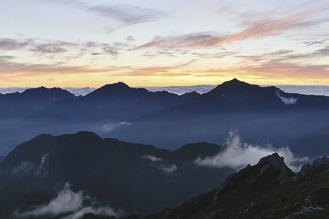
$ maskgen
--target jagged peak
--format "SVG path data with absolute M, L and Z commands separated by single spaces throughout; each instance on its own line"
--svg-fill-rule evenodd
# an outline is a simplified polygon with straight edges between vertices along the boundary
M 277 153 L 272 153 L 274 154 L 261 158 L 258 164 L 256 165 L 269 165 L 273 167 L 278 170 L 283 170 L 288 169 L 284 161 L 284 157 L 282 157 Z
M 287 179 L 291 177 L 296 174 L 292 171 L 292 170 L 288 168 L 284 161 L 284 157 L 281 157 L 278 153 L 274 153 L 274 154 L 264 157 L 254 166 L 248 168 L 252 168 L 259 173 L 257 177 L 262 177 L 262 175 L 275 174 L 271 177 L 277 178 L 281 180 L 283 180 Z
M 249 165 L 241 170 L 237 173 L 228 178 L 224 185 L 226 188 L 230 188 L 233 185 L 242 185 L 246 183 L 249 184 L 261 184 L 265 181 L 270 182 L 275 184 L 283 182 L 289 179 L 295 175 L 295 173 L 287 167 L 284 161 L 283 157 L 276 153 L 265 157 L 264 157 L 254 166 Z

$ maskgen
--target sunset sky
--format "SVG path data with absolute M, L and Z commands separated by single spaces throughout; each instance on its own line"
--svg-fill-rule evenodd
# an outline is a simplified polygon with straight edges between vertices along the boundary
M 329 0 L 219 0 L 92 0 L 0 0 L 0 87 L 34 87 L 43 85 L 49 87 L 57 86 L 64 87 L 96 87 L 109 83 L 122 81 L 132 86 L 155 86 L 217 84 L 235 77 L 250 82 L 265 85 L 329 85 Z

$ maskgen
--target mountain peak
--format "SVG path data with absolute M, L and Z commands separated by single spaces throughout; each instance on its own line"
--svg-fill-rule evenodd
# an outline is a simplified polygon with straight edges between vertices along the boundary
M 87 95 L 88 96 L 99 96 L 111 94 L 115 94 L 126 93 L 130 90 L 135 89 L 128 86 L 128 85 L 122 82 L 116 82 L 118 83 L 108 84 L 107 84 L 95 90 Z
M 217 87 L 222 86 L 229 87 L 227 86 L 233 87 L 248 86 L 254 86 L 256 85 L 252 85 L 246 82 L 238 80 L 239 79 L 235 78 L 234 79 L 224 82 L 220 85 Z
M 53 88 L 47 88 L 43 86 L 40 87 L 35 88 L 31 88 L 27 89 L 21 94 L 26 95 L 60 95 L 73 96 L 73 94 L 68 91 L 65 90 L 60 88 L 55 87 Z
M 236 185 L 243 186 L 247 184 L 260 185 L 274 185 L 279 184 L 295 175 L 295 173 L 290 170 L 286 165 L 284 161 L 284 158 L 279 156 L 279 154 L 275 153 L 261 159 L 256 165 L 252 166 L 248 165 L 248 166 L 242 169 L 237 173 L 230 177 L 225 184 L 225 188 L 231 188 Z
M 257 85 L 253 85 L 239 80 L 235 78 L 231 80 L 224 82 L 213 89 L 207 94 L 222 94 L 227 92 L 231 93 L 234 92 L 239 92 L 246 89 L 255 89 L 261 88 Z
M 277 153 L 273 153 L 273 154 L 262 158 L 257 165 L 271 165 L 269 166 L 273 167 L 278 170 L 283 170 L 288 169 L 284 161 L 284 158 L 282 157 Z
M 109 88 L 114 89 L 125 89 L 130 88 L 128 85 L 123 82 L 116 82 L 118 83 L 108 84 L 107 84 L 103 86 L 100 88 L 98 89 L 111 89 Z
M 294 175 L 294 174 L 287 166 L 284 161 L 284 158 L 279 155 L 277 152 L 273 154 L 265 157 L 261 159 L 260 160 L 255 166 L 251 167 L 252 168 L 257 172 L 258 172 L 257 177 L 260 177 L 264 175 L 265 177 L 270 175 L 270 176 L 275 178 L 276 177 L 281 180 L 284 180 Z
M 235 83 L 245 83 L 245 82 L 238 80 L 240 79 L 234 78 L 231 80 L 226 82 Z

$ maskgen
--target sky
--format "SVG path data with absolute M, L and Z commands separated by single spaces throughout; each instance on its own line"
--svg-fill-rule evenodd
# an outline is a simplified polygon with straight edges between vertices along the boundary
M 151 86 L 214 85 L 235 77 L 248 82 L 263 85 L 329 85 L 329 0 L 168 0 L 164 1 L 146 0 L 0 0 L 0 87 L 36 87 L 40 86 L 55 87 L 97 87 L 110 83 L 121 81 L 133 86 Z

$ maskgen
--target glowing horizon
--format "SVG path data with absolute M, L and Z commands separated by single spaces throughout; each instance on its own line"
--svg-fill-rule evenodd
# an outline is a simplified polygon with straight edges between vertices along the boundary
M 62 0 L 3 0 L 0 5 L 4 12 L 0 14 L 0 23 L 2 27 L 0 38 L 0 87 L 91 87 L 96 88 L 103 85 L 120 81 L 134 87 L 153 87 L 166 86 L 217 85 L 233 78 L 259 85 L 310 85 L 329 86 L 329 2 L 318 0 L 285 1 L 235 0 L 208 0 L 204 1 L 170 0 L 165 2 L 116 0 L 107 1 L 75 0 L 70 1 Z

